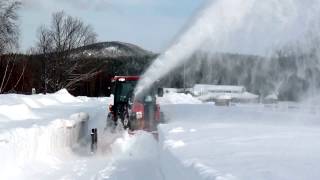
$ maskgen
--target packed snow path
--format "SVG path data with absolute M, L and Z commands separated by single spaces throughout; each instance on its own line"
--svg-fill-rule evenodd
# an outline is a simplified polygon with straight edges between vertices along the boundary
M 150 179 L 161 180 L 162 176 L 159 166 L 158 159 L 158 147 L 152 136 L 151 136 L 142 132 L 135 137 L 130 137 L 125 134 L 122 138 L 118 138 L 115 143 L 111 147 L 113 152 L 109 151 L 98 151 L 95 155 L 83 153 L 77 154 L 77 152 L 70 153 L 62 159 L 58 158 L 51 164 L 32 164 L 31 169 L 32 171 L 24 173 L 22 180 L 23 179 L 50 179 L 73 180 L 89 180 L 87 179 L 102 180 L 107 179 L 114 180 L 131 179 L 135 180 L 146 179 L 146 180 Z

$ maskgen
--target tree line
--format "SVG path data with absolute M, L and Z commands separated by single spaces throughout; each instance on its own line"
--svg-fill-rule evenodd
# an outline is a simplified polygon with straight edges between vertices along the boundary
M 277 95 L 280 100 L 287 101 L 300 101 L 306 98 L 312 98 L 317 97 L 320 89 L 320 64 L 318 51 L 311 51 L 312 48 L 306 51 L 302 51 L 297 47 L 290 46 L 277 51 L 270 57 L 266 57 L 224 53 L 213 54 L 201 52 L 196 53 L 183 65 L 173 71 L 169 76 L 165 77 L 164 85 L 167 86 L 182 88 L 190 88 L 197 84 L 234 85 L 238 85 L 246 87 L 247 91 L 260 95 L 262 98 L 272 94 Z
M 23 93 L 30 93 L 32 88 L 36 88 L 38 92 L 45 93 L 55 92 L 65 87 L 76 95 L 83 95 L 96 96 L 103 95 L 103 92 L 107 85 L 109 79 L 116 74 L 127 75 L 137 75 L 142 73 L 146 67 L 154 57 L 150 55 L 112 58 L 91 58 L 79 56 L 75 58 L 71 56 L 75 49 L 89 45 L 97 42 L 97 35 L 91 25 L 86 24 L 79 18 L 71 16 L 62 11 L 54 13 L 52 15 L 50 24 L 44 24 L 39 27 L 37 31 L 37 43 L 28 50 L 28 54 L 24 55 L 14 53 L 19 48 L 19 28 L 17 12 L 22 5 L 19 1 L 10 1 L 6 0 L 0 2 L 0 93 L 12 92 Z

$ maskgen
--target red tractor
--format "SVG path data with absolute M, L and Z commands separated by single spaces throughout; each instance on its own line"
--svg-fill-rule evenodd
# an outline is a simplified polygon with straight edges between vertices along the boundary
M 155 132 L 157 129 L 157 125 L 162 121 L 163 117 L 160 111 L 160 107 L 156 101 L 156 96 L 161 97 L 163 96 L 163 89 L 154 87 L 147 90 L 135 97 L 134 91 L 139 79 L 139 76 L 115 76 L 112 80 L 112 87 L 109 94 L 113 91 L 114 97 L 114 104 L 109 106 L 109 112 L 107 120 L 107 128 L 111 128 L 113 129 L 119 125 L 123 126 L 124 129 L 128 129 L 131 131 L 140 130 L 144 130 L 150 132 Z

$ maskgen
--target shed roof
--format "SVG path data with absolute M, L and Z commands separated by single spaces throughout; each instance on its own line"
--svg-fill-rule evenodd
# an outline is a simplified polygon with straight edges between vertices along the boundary
M 238 92 L 242 92 L 246 91 L 245 87 L 244 86 L 240 86 L 224 85 L 216 85 L 200 84 L 196 84 L 193 89 L 196 91 L 227 91 Z

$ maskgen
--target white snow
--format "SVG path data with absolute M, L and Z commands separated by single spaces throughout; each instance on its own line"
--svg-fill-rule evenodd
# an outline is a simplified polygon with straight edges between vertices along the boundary
M 1 158 L 0 167 L 1 171 L 0 175 L 0 179 L 8 180 L 17 179 L 85 179 L 147 179 L 162 179 L 162 175 L 157 160 L 159 155 L 157 142 L 152 135 L 144 132 L 138 132 L 133 136 L 125 132 L 113 134 L 104 131 L 108 105 L 112 102 L 112 97 L 108 98 L 98 98 L 76 97 L 71 96 L 65 89 L 54 94 L 42 95 L 32 95 L 32 96 L 8 94 L 9 95 L 0 95 L 0 150 Z M 95 155 L 90 153 L 90 136 L 88 131 L 92 128 L 98 128 L 98 145 L 99 149 Z
M 160 125 L 158 142 L 151 134 L 141 131 L 136 132 L 133 136 L 126 132 L 111 134 L 107 131 L 103 133 L 108 104 L 112 102 L 112 98 L 101 98 L 73 97 L 65 89 L 54 94 L 25 96 L 26 95 L 0 95 L 0 152 L 1 156 L 0 169 L 0 179 L 71 179 L 103 179 L 164 180 L 186 179 L 195 180 L 206 179 L 229 180 L 283 180 L 320 179 L 320 153 L 320 144 L 318 140 L 320 136 L 320 107 L 287 102 L 269 105 L 255 104 L 234 104 L 229 107 L 219 107 L 212 104 L 204 104 L 192 96 L 171 91 L 159 100 L 162 109 L 170 121 L 166 124 Z M 94 127 L 98 127 L 98 150 L 96 154 L 90 154 L 89 134 L 88 130 Z
M 111 47 L 106 47 L 105 50 L 108 51 L 115 52 L 120 50 L 116 47 L 110 46 Z
M 193 88 L 193 94 L 197 96 L 199 100 L 204 101 L 211 101 L 219 99 L 225 99 L 229 100 L 245 102 L 248 101 L 248 102 L 253 101 L 258 101 L 259 96 L 252 93 L 246 91 L 245 87 L 241 86 L 220 85 L 199 84 L 196 84 Z
M 168 93 L 165 93 L 163 97 L 159 98 L 158 99 L 158 103 L 163 104 L 199 104 L 203 102 L 189 94 L 177 93 L 176 93 L 172 91 L 168 91 Z
M 96 113 L 94 109 L 99 105 L 102 107 L 107 106 L 106 100 L 96 101 L 92 103 L 71 96 L 66 90 L 62 90 L 54 94 L 42 95 L 43 94 L 29 96 L 12 94 L 4 95 L 0 95 L 0 151 L 1 157 L 0 169 L 4 171 L 0 175 L 0 179 L 25 179 L 24 176 L 35 171 L 36 167 L 31 164 L 43 164 L 50 166 L 56 162 L 58 158 L 70 153 L 72 147 L 78 144 L 82 138 L 86 138 L 90 124 L 89 114 L 92 117 Z
M 246 89 L 242 86 L 238 86 L 222 85 L 218 85 L 200 84 L 196 84 L 193 88 L 193 89 L 195 92 L 199 92 L 201 94 L 209 92 L 219 92 L 226 93 L 224 92 L 237 93 L 242 93 L 246 91 Z
M 73 57 L 80 57 L 84 55 L 84 56 L 95 57 L 114 57 L 123 55 L 124 56 L 126 52 L 125 52 L 118 47 L 114 46 L 110 46 L 102 49 L 97 49 L 85 50 L 81 53 L 76 54 L 73 54 Z
M 26 118 L 32 119 L 36 119 L 38 118 L 30 109 L 27 105 L 23 104 L 19 104 L 15 105 L 1 105 L 0 108 L 0 112 L 1 116 L 7 118 L 5 119 L 16 120 L 23 120 Z M 3 119 L 5 118 L 0 118 L 0 120 Z
M 160 126 L 160 143 L 162 143 L 162 151 L 161 156 L 162 165 L 167 172 L 165 174 L 167 179 L 222 179 L 227 180 L 231 179 L 258 180 L 286 180 L 319 179 L 320 173 L 318 170 L 320 166 L 320 143 L 318 140 L 320 137 L 320 112 L 300 110 L 298 105 L 296 110 L 288 108 L 284 111 L 279 107 L 265 107 L 261 105 L 254 105 L 223 107 L 214 106 L 210 104 L 194 105 L 179 105 L 169 105 L 163 106 L 166 113 L 172 121 L 167 124 Z M 162 159 L 169 159 L 167 162 Z
M 271 94 L 265 97 L 264 99 L 269 100 L 278 100 L 278 95 L 276 93 L 272 93 L 274 94 Z

